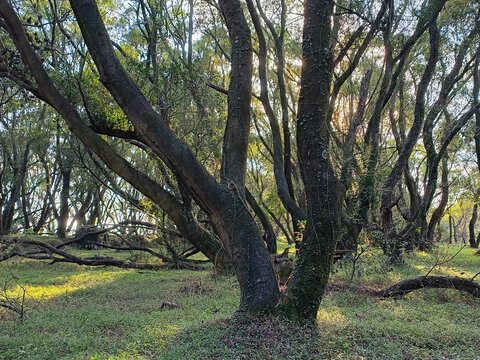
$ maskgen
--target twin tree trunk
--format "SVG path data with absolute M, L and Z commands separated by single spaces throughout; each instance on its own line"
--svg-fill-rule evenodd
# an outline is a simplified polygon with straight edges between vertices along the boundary
M 241 311 L 255 311 L 276 308 L 288 316 L 298 319 L 315 318 L 328 278 L 337 237 L 338 219 L 337 181 L 330 162 L 328 119 L 329 92 L 333 67 L 332 62 L 330 21 L 333 9 L 333 0 L 305 0 L 305 15 L 302 78 L 297 125 L 298 156 L 307 199 L 306 227 L 297 262 L 283 304 L 279 308 L 280 292 L 273 266 L 258 228 L 247 206 L 245 194 L 245 178 L 250 120 L 250 107 L 253 69 L 251 35 L 239 0 L 220 0 L 219 4 L 229 31 L 231 46 L 231 67 L 228 103 L 228 114 L 222 154 L 221 182 L 216 181 L 199 162 L 187 145 L 178 139 L 168 126 L 166 109 L 160 114 L 156 112 L 118 60 L 94 0 L 70 0 L 71 5 L 86 44 L 100 75 L 100 80 L 135 127 L 139 137 L 172 171 L 195 201 L 211 218 L 222 242 L 216 254 L 223 256 L 232 263 L 241 289 Z M 116 173 L 158 204 L 172 217 L 182 233 L 200 231 L 194 218 L 186 221 L 185 206 L 154 181 L 131 165 L 85 124 L 75 107 L 58 91 L 29 42 L 20 20 L 7 0 L 0 0 L 0 11 L 10 35 L 37 85 L 29 91 L 52 106 L 61 114 L 72 132 Z

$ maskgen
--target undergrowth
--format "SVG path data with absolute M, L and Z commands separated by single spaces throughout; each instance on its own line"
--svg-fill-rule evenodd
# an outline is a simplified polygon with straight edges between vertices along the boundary
M 254 318 L 249 321 L 231 320 L 239 300 L 239 291 L 235 278 L 214 274 L 211 270 L 197 271 L 177 270 L 141 271 L 107 268 L 92 268 L 69 264 L 56 264 L 16 259 L 0 265 L 0 280 L 7 275 L 6 269 L 12 270 L 26 292 L 26 317 L 22 322 L 11 312 L 0 310 L 0 359 L 32 359 L 313 359 L 480 359 L 480 323 L 478 319 L 479 301 L 451 290 L 421 290 L 397 300 L 382 300 L 370 297 L 360 290 L 364 288 L 380 289 L 402 279 L 425 274 L 438 259 L 454 254 L 458 247 L 442 247 L 437 251 L 408 255 L 403 266 L 390 267 L 378 250 L 366 251 L 356 263 L 355 276 L 351 279 L 351 263 L 346 261 L 338 263 L 331 278 L 331 285 L 321 305 L 316 327 L 295 325 L 275 318 Z M 474 250 L 464 248 L 454 259 L 433 269 L 430 275 L 445 275 L 469 278 L 480 270 L 480 256 L 474 256 Z M 21 293 L 18 284 L 11 283 L 8 293 L 11 298 Z M 175 304 L 179 307 L 161 307 L 165 302 Z

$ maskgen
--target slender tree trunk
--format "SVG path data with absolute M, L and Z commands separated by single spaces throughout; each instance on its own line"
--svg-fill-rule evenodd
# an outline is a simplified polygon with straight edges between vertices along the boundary
M 457 225 L 454 217 L 452 217 L 453 235 L 454 243 L 458 243 L 459 242 L 457 229 L 461 223 L 460 221 Z
M 25 231 L 29 229 L 30 229 L 30 221 L 28 209 L 29 209 L 29 205 L 25 181 L 24 181 L 22 185 L 22 192 L 21 196 L 22 202 L 22 211 L 24 223 L 24 227 Z
M 86 221 L 85 217 L 89 209 L 92 205 L 92 202 L 94 190 L 89 190 L 91 191 L 88 191 L 84 199 L 81 199 L 82 202 L 80 207 L 76 212 L 72 220 L 67 228 L 67 232 L 70 232 L 74 224 L 75 224 L 77 229 L 78 229 L 84 225 Z
M 93 200 L 90 207 L 90 215 L 86 223 L 88 225 L 95 225 L 99 223 L 100 219 L 101 199 L 102 195 L 100 191 L 98 189 L 94 192 L 93 196 Z
M 473 207 L 472 214 L 471 218 L 469 222 L 469 243 L 471 248 L 478 248 L 478 244 L 476 240 L 475 233 L 475 227 L 477 219 L 478 213 L 478 203 L 475 203 Z
M 246 190 L 246 198 L 247 202 L 254 212 L 260 221 L 264 230 L 264 235 L 263 237 L 266 244 L 268 250 L 270 254 L 277 254 L 277 241 L 275 233 L 271 224 L 265 213 L 262 209 L 257 202 L 255 198 L 247 188 Z
M 194 7 L 194 2 L 193 0 L 189 0 L 189 10 L 188 31 L 188 43 L 187 62 L 189 67 L 193 66 L 192 65 L 193 59 L 193 27 Z
M 413 124 L 405 140 L 402 145 L 403 145 L 398 158 L 383 187 L 383 192 L 381 201 L 382 223 L 386 238 L 394 238 L 397 236 L 393 233 L 393 218 L 392 213 L 394 189 L 408 164 L 408 160 L 412 152 L 421 132 L 424 118 L 425 108 L 425 99 L 427 90 L 434 73 L 436 62 L 437 64 L 439 53 L 439 32 L 435 20 L 430 27 L 430 52 L 428 62 L 425 69 L 418 87 L 416 99 Z M 386 241 L 395 241 L 391 239 Z
M 428 225 L 428 229 L 426 243 L 433 244 L 435 228 L 439 225 L 443 216 L 445 210 L 448 203 L 449 190 L 448 175 L 448 160 L 446 155 L 442 160 L 442 175 L 441 194 L 441 198 L 437 208 L 433 212 Z
M 264 108 L 265 113 L 269 121 L 273 142 L 273 155 L 274 175 L 277 189 L 277 193 L 286 210 L 292 215 L 293 221 L 293 226 L 295 229 L 297 220 L 301 220 L 305 219 L 305 215 L 295 202 L 292 191 L 291 182 L 288 178 L 291 174 L 290 163 L 287 167 L 286 161 L 291 162 L 290 153 L 285 153 L 283 145 L 279 123 L 269 99 L 268 90 L 267 65 L 267 52 L 266 41 L 262 27 L 253 0 L 247 0 L 248 8 L 250 12 L 259 41 L 258 62 L 259 62 L 258 69 L 261 89 L 260 94 L 260 99 Z M 285 169 L 289 171 L 287 176 Z
M 477 105 L 479 103 L 480 85 L 480 46 L 477 50 L 476 55 L 474 66 L 473 75 L 474 80 L 473 89 L 474 105 Z M 474 132 L 475 146 L 478 168 L 480 172 L 480 108 L 477 108 L 475 115 L 475 134 Z
M 44 156 L 41 160 L 42 165 L 45 171 L 44 175 L 46 184 L 46 189 L 43 201 L 42 210 L 39 218 L 33 229 L 34 233 L 38 233 L 45 225 L 52 211 L 51 196 L 50 198 L 51 190 L 51 177 L 49 173 L 49 170 L 47 162 L 45 159 L 47 154 L 44 154 Z
M 19 155 L 21 158 L 18 164 L 15 164 L 15 168 L 13 170 L 14 179 L 9 198 L 5 203 L 1 217 L 2 223 L 0 227 L 1 232 L 0 235 L 10 233 L 13 224 L 13 220 L 16 206 L 21 197 L 21 191 L 23 182 L 27 172 L 29 155 L 30 153 L 30 142 L 28 142 L 24 150 L 23 155 Z M 14 149 L 15 152 L 19 149 Z
M 453 220 L 451 215 L 449 215 L 449 244 L 453 244 Z
M 70 214 L 69 204 L 70 186 L 72 169 L 69 167 L 61 172 L 62 182 L 62 186 L 60 196 L 60 201 L 59 218 L 56 220 L 58 221 L 57 234 L 60 238 L 66 238 L 66 231 L 68 224 L 69 212 Z

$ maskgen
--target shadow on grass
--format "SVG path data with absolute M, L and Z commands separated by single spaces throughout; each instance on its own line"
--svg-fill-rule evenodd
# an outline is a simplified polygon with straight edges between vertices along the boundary
M 225 320 L 230 318 L 238 305 L 239 294 L 237 282 L 233 277 L 213 277 L 211 272 L 178 270 L 146 271 L 83 267 L 67 264 L 44 265 L 26 263 L 19 265 L 19 271 L 29 284 L 37 286 L 46 285 L 62 289 L 56 295 L 38 302 L 42 308 L 33 309 L 23 323 L 8 319 L 0 320 L 0 360 L 85 359 L 264 359 L 433 359 L 448 358 L 477 359 L 480 342 L 480 328 L 478 324 L 478 302 L 465 304 L 458 300 L 457 295 L 448 295 L 445 300 L 432 302 L 434 292 L 427 292 L 398 300 L 378 300 L 344 288 L 328 293 L 322 303 L 318 319 L 318 327 L 299 326 L 272 318 L 256 318 L 249 322 Z M 79 280 L 84 281 L 85 286 L 65 293 L 65 288 Z M 160 309 L 164 301 L 177 303 L 178 308 Z M 419 270 L 410 266 L 403 270 L 407 273 Z
M 248 321 L 242 320 L 223 320 L 203 325 L 194 329 L 179 333 L 175 340 L 164 348 L 161 355 L 156 359 L 272 359 L 320 359 L 325 358 L 325 353 L 321 350 L 318 327 L 309 326 L 301 326 L 274 318 L 253 318 Z
M 25 321 L 21 322 L 8 316 L 2 316 L 5 312 L 0 311 L 0 360 L 19 359 L 25 360 L 58 359 L 103 359 L 120 357 L 126 359 L 151 358 L 157 354 L 175 334 L 185 328 L 194 327 L 202 323 L 230 317 L 238 302 L 238 291 L 231 287 L 234 283 L 231 278 L 213 278 L 209 272 L 200 272 L 183 270 L 141 271 L 104 268 L 88 268 L 71 265 L 74 269 L 66 269 L 55 265 L 49 268 L 52 273 L 39 275 L 43 283 L 32 288 L 44 287 L 52 292 L 49 297 L 29 299 L 30 310 Z M 179 309 L 171 310 L 160 309 L 163 301 L 174 302 L 179 305 Z M 72 281 L 78 285 L 78 276 L 85 280 L 82 288 L 72 288 Z M 33 277 L 37 269 L 29 268 L 32 273 L 24 272 L 26 277 Z M 44 285 L 53 282 L 57 285 Z

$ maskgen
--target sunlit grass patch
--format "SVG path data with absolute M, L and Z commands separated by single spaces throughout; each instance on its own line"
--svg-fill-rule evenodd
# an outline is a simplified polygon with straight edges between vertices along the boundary
M 318 323 L 321 328 L 333 328 L 342 327 L 346 324 L 347 320 L 344 314 L 343 315 L 339 307 L 332 306 L 334 307 L 322 308 L 318 311 L 317 319 Z
M 453 290 L 431 289 L 416 291 L 401 299 L 382 300 L 361 292 L 359 288 L 381 288 L 403 279 L 424 274 L 436 261 L 434 253 L 408 255 L 404 265 L 394 267 L 387 265 L 381 251 L 375 250 L 358 265 L 367 270 L 358 273 L 350 284 L 350 265 L 339 267 L 330 280 L 335 284 L 323 299 L 317 322 L 317 328 L 302 327 L 277 319 L 256 319 L 250 323 L 231 321 L 239 302 L 239 290 L 235 277 L 215 274 L 211 271 L 166 270 L 158 271 L 139 271 L 100 267 L 93 268 L 69 264 L 53 264 L 24 260 L 0 264 L 0 275 L 6 270 L 14 272 L 20 283 L 28 288 L 29 311 L 23 323 L 0 309 L 0 360 L 95 359 L 127 360 L 134 359 L 293 359 L 479 359 L 480 329 L 478 318 L 479 301 Z M 454 274 L 465 277 L 480 269 L 480 258 L 468 249 L 464 249 L 452 260 L 434 270 L 438 274 Z M 164 301 L 175 303 L 177 308 L 160 308 Z M 458 247 L 446 247 L 445 251 L 447 255 L 456 253 Z M 8 291 L 15 291 L 13 284 Z
M 24 288 L 28 295 L 28 299 L 35 300 L 46 300 L 61 295 L 65 295 L 72 292 L 91 287 L 106 284 L 115 280 L 124 275 L 128 271 L 111 271 L 95 272 L 85 271 L 78 274 L 67 276 L 59 276 L 51 280 L 51 284 L 46 284 L 42 286 L 26 285 L 22 288 L 19 284 L 13 289 L 7 292 L 7 296 L 14 297 L 20 297 Z

